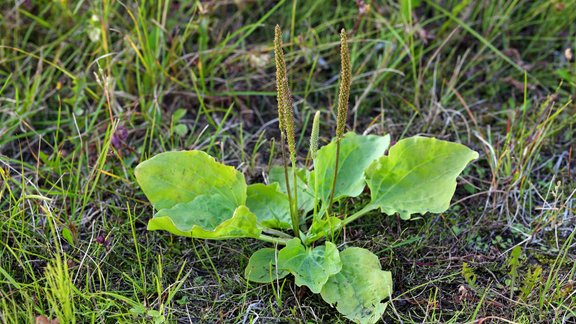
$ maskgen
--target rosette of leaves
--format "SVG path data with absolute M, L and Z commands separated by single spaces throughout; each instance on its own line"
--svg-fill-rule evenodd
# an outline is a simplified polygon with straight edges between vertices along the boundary
M 292 274 L 296 286 L 306 286 L 312 293 L 317 293 L 347 318 L 357 323 L 374 323 L 381 318 L 393 289 L 391 272 L 382 270 L 378 257 L 367 249 L 350 247 L 340 250 L 332 240 L 344 226 L 366 214 L 400 215 L 401 219 L 408 219 L 414 214 L 439 213 L 447 210 L 456 187 L 458 177 L 466 165 L 478 157 L 477 153 L 460 144 L 419 136 L 402 139 L 390 148 L 390 136 L 361 135 L 351 132 L 344 134 L 345 108 L 339 107 L 337 136 L 328 144 L 316 150 L 317 139 L 312 139 L 310 153 L 314 168 L 306 169 L 294 164 L 293 149 L 289 147 L 289 156 L 284 158 L 284 166 L 273 167 L 269 173 L 269 183 L 246 184 L 244 176 L 233 167 L 224 165 L 202 151 L 183 151 L 162 153 L 138 165 L 135 171 L 136 179 L 156 211 L 148 225 L 148 230 L 164 230 L 177 235 L 206 239 L 235 239 L 240 238 L 259 239 L 273 244 L 254 252 L 245 270 L 245 279 L 257 283 L 270 283 Z M 370 198 L 367 204 L 351 215 L 336 216 L 330 208 L 337 202 L 361 195 L 367 186 L 370 192 Z M 290 127 L 292 114 L 283 109 L 291 109 L 291 98 L 286 97 L 287 80 L 285 71 L 279 75 L 279 114 L 291 117 L 280 120 L 283 127 Z M 342 75 L 341 91 L 349 91 L 349 77 Z M 343 60 L 349 60 L 344 31 L 342 43 Z M 347 105 L 348 94 L 340 95 L 340 105 Z M 314 117 L 313 134 L 317 134 L 319 117 Z M 281 47 L 277 27 L 276 49 Z M 347 62 L 343 64 L 343 72 L 350 73 L 350 67 L 344 67 Z M 292 132 L 283 131 L 283 137 L 290 137 Z

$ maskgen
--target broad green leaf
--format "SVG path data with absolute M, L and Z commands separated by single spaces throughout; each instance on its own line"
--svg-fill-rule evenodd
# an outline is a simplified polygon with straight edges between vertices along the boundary
M 322 298 L 327 302 L 331 304 L 336 303 L 337 310 L 350 320 L 359 323 L 376 323 L 381 317 L 386 307 L 387 303 L 381 303 L 382 300 L 391 295 L 392 291 L 392 279 L 390 271 L 382 271 L 378 257 L 368 250 L 362 248 L 352 247 L 346 249 L 340 253 L 342 265 L 341 271 L 330 277 L 322 289 L 321 294 Z
M 307 248 L 302 245 L 300 239 L 295 238 L 287 242 L 286 246 L 278 252 L 278 269 L 287 270 L 295 276 L 295 282 L 297 286 L 305 285 L 314 293 L 319 293 L 330 276 L 339 272 L 342 267 L 337 247 L 332 242 L 326 242 L 326 245 L 313 248 Z
M 365 183 L 364 170 L 375 160 L 381 157 L 388 148 L 390 141 L 389 135 L 383 136 L 370 135 L 364 136 L 350 132 L 343 137 L 340 143 L 340 151 L 337 180 L 334 195 L 334 202 L 344 197 L 355 197 L 361 194 L 365 187 Z M 315 170 L 311 174 L 310 181 L 311 187 L 315 187 L 315 181 L 317 181 L 319 199 L 325 203 L 329 201 L 333 183 L 335 163 L 336 161 L 336 142 L 332 141 L 331 143 L 321 148 L 317 153 L 314 163 Z
M 239 206 L 236 210 L 231 218 L 223 222 L 213 230 L 206 230 L 200 227 L 194 228 L 192 232 L 193 237 L 207 239 L 222 239 L 246 237 L 257 238 L 261 235 L 261 229 L 257 227 L 256 216 L 245 206 Z
M 264 226 L 271 228 L 289 229 L 291 227 L 290 206 L 286 195 L 280 191 L 278 182 L 270 185 L 258 184 L 249 185 L 247 189 L 247 197 L 246 206 L 256 215 L 258 222 Z
M 219 194 L 226 200 L 236 207 L 245 204 L 246 198 L 246 184 L 243 175 L 232 167 L 216 162 L 213 157 L 201 151 L 173 151 L 159 154 L 152 158 L 139 164 L 135 170 L 136 178 L 142 189 L 150 201 L 157 210 L 171 208 L 178 204 L 190 202 L 200 195 L 206 195 Z
M 192 201 L 187 203 L 178 204 L 169 209 L 163 209 L 157 212 L 148 224 L 148 230 L 165 230 L 174 234 L 189 237 L 209 239 L 222 239 L 244 237 L 251 237 L 255 238 L 259 236 L 261 231 L 257 226 L 257 220 L 255 215 L 245 206 L 241 206 L 235 209 L 227 200 L 218 195 L 201 195 Z
M 200 195 L 190 202 L 178 204 L 171 208 L 163 209 L 159 211 L 155 214 L 153 219 L 164 217 L 169 217 L 177 228 L 183 231 L 190 231 L 193 226 L 199 226 L 208 230 L 213 230 L 224 221 L 232 217 L 236 207 L 220 195 Z
M 314 220 L 306 236 L 306 241 L 313 241 L 321 237 L 326 237 L 330 238 L 330 237 L 335 231 L 340 229 L 342 221 L 336 217 L 330 216 L 330 217 L 317 220 Z
M 250 281 L 260 283 L 269 283 L 283 278 L 290 273 L 285 270 L 280 270 L 276 267 L 277 261 L 277 253 L 275 249 L 271 248 L 262 248 L 254 253 L 250 258 L 247 266 L 245 270 L 245 278 Z
M 298 205 L 299 209 L 305 213 L 311 211 L 314 207 L 314 191 L 308 184 L 308 171 L 301 168 L 297 168 L 297 182 Z M 286 194 L 286 183 L 284 169 L 283 167 L 275 166 L 271 168 L 269 175 L 269 183 L 278 183 L 281 191 Z M 289 176 L 289 180 L 290 190 L 293 191 L 293 179 L 292 168 L 288 168 Z
M 371 165 L 366 171 L 367 183 L 370 188 L 372 200 L 370 204 L 389 215 L 399 213 L 402 219 L 409 219 L 411 214 L 428 212 L 439 213 L 447 210 L 456 187 L 456 179 L 469 162 L 478 158 L 478 154 L 465 146 L 460 144 L 429 138 L 417 136 L 400 141 L 390 149 L 389 155 L 382 157 Z

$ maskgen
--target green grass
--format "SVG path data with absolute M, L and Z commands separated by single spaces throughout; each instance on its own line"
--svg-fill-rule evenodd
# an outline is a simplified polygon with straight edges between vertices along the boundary
M 462 178 L 449 212 L 398 224 L 395 218 L 375 215 L 349 226 L 338 241 L 371 248 L 394 277 L 394 295 L 383 319 L 387 322 L 472 322 L 487 319 L 522 323 L 576 321 L 575 177 L 576 63 L 565 56 L 567 47 L 576 52 L 576 3 L 569 1 L 446 1 L 441 5 L 425 0 L 408 15 L 396 1 L 373 1 L 367 14 L 361 14 L 353 1 L 268 1 L 204 2 L 194 1 L 124 2 L 106 1 L 22 1 L 0 3 L 0 322 L 30 322 L 42 315 L 62 322 L 275 322 L 297 321 L 344 322 L 337 312 L 315 295 L 294 285 L 292 279 L 273 287 L 247 283 L 242 274 L 251 253 L 264 244 L 253 241 L 205 241 L 177 238 L 166 233 L 145 231 L 153 211 L 135 182 L 133 171 L 136 164 L 159 152 L 176 149 L 201 149 L 242 170 L 250 181 L 262 180 L 270 164 L 278 162 L 278 148 L 271 152 L 278 137 L 272 44 L 275 23 L 284 27 L 289 76 L 296 104 L 296 124 L 301 126 L 299 146 L 305 151 L 313 112 L 325 111 L 320 133 L 325 142 L 334 131 L 339 64 L 338 31 L 343 27 L 352 31 L 350 42 L 353 79 L 348 126 L 358 132 L 390 133 L 394 140 L 418 133 L 462 142 L 482 154 Z M 521 248 L 514 271 L 510 263 L 513 247 Z M 340 211 L 353 208 L 353 200 Z

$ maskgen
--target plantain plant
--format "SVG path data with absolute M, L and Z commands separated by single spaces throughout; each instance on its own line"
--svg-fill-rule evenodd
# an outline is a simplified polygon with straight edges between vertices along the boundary
M 271 283 L 293 274 L 296 286 L 305 286 L 331 304 L 348 319 L 361 323 L 374 323 L 380 319 L 387 305 L 384 300 L 392 294 L 392 277 L 390 271 L 383 271 L 378 257 L 367 249 L 356 247 L 338 248 L 334 241 L 338 232 L 348 224 L 369 213 L 378 214 L 377 209 L 388 215 L 398 215 L 403 219 L 409 219 L 413 214 L 440 213 L 447 210 L 456 187 L 456 179 L 469 162 L 477 158 L 478 154 L 463 145 L 426 137 L 417 136 L 400 140 L 390 148 L 390 136 L 360 135 L 345 131 L 351 80 L 351 70 L 346 31 L 341 30 L 341 75 L 338 101 L 336 134 L 331 143 L 318 149 L 319 112 L 314 117 L 309 153 L 314 167 L 309 169 L 299 166 L 296 161 L 295 129 L 293 108 L 282 47 L 280 26 L 275 26 L 275 52 L 278 112 L 283 166 L 272 167 L 268 174 L 269 184 L 258 183 L 247 185 L 243 175 L 233 167 L 223 165 L 207 154 L 199 150 L 164 152 L 139 164 L 135 171 L 137 181 L 156 210 L 148 225 L 148 230 L 164 230 L 174 234 L 193 238 L 212 239 L 252 238 L 271 243 L 272 247 L 265 247 L 253 253 L 245 270 L 245 279 L 258 283 Z M 350 215 L 339 215 L 332 207 L 340 201 L 361 195 L 367 185 L 370 190 L 370 200 Z

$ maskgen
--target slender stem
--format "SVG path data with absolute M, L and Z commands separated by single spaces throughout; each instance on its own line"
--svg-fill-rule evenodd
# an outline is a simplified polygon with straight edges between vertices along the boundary
M 264 229 L 263 228 L 263 232 L 270 234 L 283 238 L 290 238 L 294 237 L 290 235 L 281 231 L 276 230 L 268 228 Z
M 282 156 L 284 167 L 284 173 L 285 177 L 286 189 L 289 205 L 292 225 L 295 237 L 299 235 L 299 228 L 297 212 L 294 211 L 292 198 L 289 181 L 288 168 L 288 164 L 286 156 L 285 147 L 284 142 L 285 144 L 285 135 L 283 131 L 281 133 L 281 146 Z
M 292 163 L 293 179 L 294 185 L 293 183 L 294 196 L 293 203 L 294 207 L 293 208 L 295 212 L 296 216 L 295 219 L 296 221 L 295 228 L 299 230 L 299 226 L 298 207 L 298 202 L 297 185 L 298 181 L 297 176 L 297 171 L 295 162 L 295 158 L 292 158 Z M 295 236 L 298 236 L 299 232 L 295 232 Z
M 313 222 L 316 222 L 318 218 L 318 202 L 319 204 L 318 197 L 318 177 L 316 174 L 314 177 L 314 203 L 313 218 Z
M 287 243 L 290 239 L 286 238 L 279 238 L 262 234 L 261 234 L 256 238 L 263 241 L 272 243 L 280 245 L 286 245 Z
M 334 173 L 333 181 L 330 196 L 329 203 L 327 207 L 328 214 L 330 213 L 333 202 L 338 173 L 339 164 L 340 146 L 340 138 L 336 138 L 336 157 Z
M 363 208 L 350 216 L 342 220 L 342 225 L 344 226 L 350 223 L 369 212 L 377 208 L 377 206 L 373 205 L 370 203 Z
M 289 181 L 288 170 L 288 165 L 286 157 L 285 148 L 285 144 L 284 146 L 285 140 L 284 138 L 285 136 L 283 132 L 281 134 L 281 151 L 284 169 L 285 181 L 286 186 L 286 190 L 290 206 L 292 206 L 291 199 L 291 193 Z

